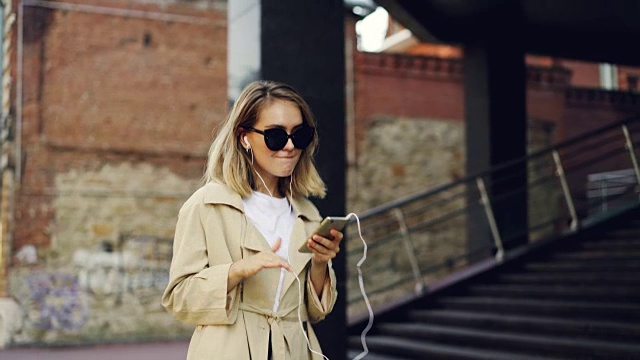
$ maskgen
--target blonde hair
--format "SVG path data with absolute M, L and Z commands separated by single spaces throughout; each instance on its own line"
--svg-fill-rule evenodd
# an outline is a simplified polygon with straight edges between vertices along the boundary
M 308 105 L 296 90 L 289 85 L 272 81 L 255 81 L 246 86 L 235 102 L 227 118 L 220 128 L 209 149 L 206 169 L 203 180 L 207 183 L 212 182 L 217 182 L 225 184 L 244 197 L 249 195 L 256 188 L 252 172 L 251 155 L 245 151 L 240 142 L 240 135 L 243 130 L 252 127 L 257 122 L 261 109 L 275 99 L 289 101 L 297 105 L 302 115 L 303 123 L 316 129 L 316 121 Z M 300 196 L 312 196 L 323 198 L 326 193 L 325 185 L 317 171 L 313 162 L 313 157 L 318 144 L 317 134 L 308 147 L 304 149 L 291 177 L 280 177 L 278 185 L 281 195 Z M 292 194 L 288 194 L 290 186 Z

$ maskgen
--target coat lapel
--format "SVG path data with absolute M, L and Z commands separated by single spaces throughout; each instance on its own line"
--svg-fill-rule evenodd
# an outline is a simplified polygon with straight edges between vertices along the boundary
M 301 273 L 311 259 L 311 253 L 298 252 L 299 247 L 308 240 L 304 222 L 299 216 L 295 222 L 291 236 L 291 240 L 289 246 L 289 262 L 292 268 L 294 274 L 298 276 L 305 275 Z M 295 279 L 293 276 L 287 276 L 283 285 L 283 294 Z M 305 281 L 301 277 L 300 281 Z
M 258 252 L 267 250 L 271 250 L 271 248 L 266 240 L 263 236 L 261 232 L 254 226 L 252 222 L 246 219 L 247 225 L 247 233 L 242 244 L 243 248 Z
M 307 232 L 305 220 L 319 224 L 321 218 L 316 208 L 307 199 L 294 198 L 291 202 L 295 214 L 297 215 L 295 221 L 291 236 L 291 240 L 289 246 L 289 262 L 295 275 L 299 277 L 306 276 L 306 274 L 302 272 L 305 268 L 311 259 L 311 253 L 305 253 L 297 251 L 308 239 L 309 235 Z M 285 278 L 281 295 L 283 296 L 291 285 L 295 282 L 297 287 L 297 282 L 293 275 L 289 274 Z M 300 282 L 304 282 L 305 278 L 300 278 Z

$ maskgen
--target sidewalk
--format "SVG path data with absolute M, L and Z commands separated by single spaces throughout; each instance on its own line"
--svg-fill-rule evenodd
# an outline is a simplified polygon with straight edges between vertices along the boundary
M 20 348 L 0 350 L 0 359 L 5 360 L 39 360 L 43 359 L 52 360 L 150 360 L 184 360 L 186 357 L 188 342 L 160 342 L 156 343 L 126 344 L 115 344 L 80 347 L 30 348 Z

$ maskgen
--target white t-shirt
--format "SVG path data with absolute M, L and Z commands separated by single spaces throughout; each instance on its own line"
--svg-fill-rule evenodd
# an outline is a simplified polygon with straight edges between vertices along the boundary
M 288 261 L 288 256 L 289 246 L 295 218 L 294 213 L 287 198 L 278 198 L 272 197 L 266 194 L 254 191 L 248 198 L 242 198 L 245 214 L 260 232 L 271 247 L 275 244 L 277 238 L 281 238 L 281 245 L 276 254 Z M 275 313 L 278 309 L 280 296 L 286 270 L 281 268 L 281 273 L 273 309 Z

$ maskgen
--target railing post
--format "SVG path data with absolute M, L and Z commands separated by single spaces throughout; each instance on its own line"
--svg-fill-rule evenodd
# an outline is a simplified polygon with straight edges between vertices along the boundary
M 476 180 L 477 186 L 479 190 L 481 198 L 480 200 L 484 208 L 487 218 L 492 234 L 497 251 L 495 257 L 497 261 L 502 261 L 504 256 L 504 250 L 502 241 L 497 225 L 493 212 L 484 181 L 481 177 L 477 177 Z
M 607 192 L 607 186 L 606 182 L 607 178 L 605 177 L 604 181 L 600 179 L 600 197 L 601 195 L 600 202 L 601 200 L 600 210 L 603 214 L 604 213 L 608 211 L 608 204 L 606 201 L 608 193 Z
M 409 233 L 404 216 L 403 211 L 399 208 L 395 208 L 391 210 L 398 222 L 400 231 L 408 256 L 409 260 L 416 283 L 414 290 L 416 294 L 422 294 L 425 286 L 419 267 L 418 261 L 415 255 L 415 250 L 411 241 L 409 237 Z
M 638 184 L 640 184 L 640 167 L 639 167 L 637 158 L 635 153 L 635 149 L 633 145 L 633 142 L 631 138 L 630 133 L 626 124 L 625 123 L 622 127 L 625 136 L 626 142 L 626 148 L 628 149 L 631 158 Z
M 561 184 L 566 203 L 570 213 L 571 219 L 570 230 L 575 231 L 578 227 L 578 219 L 574 204 L 569 188 L 561 161 L 560 156 L 557 150 L 552 150 L 553 157 L 556 167 L 556 174 L 560 179 Z

